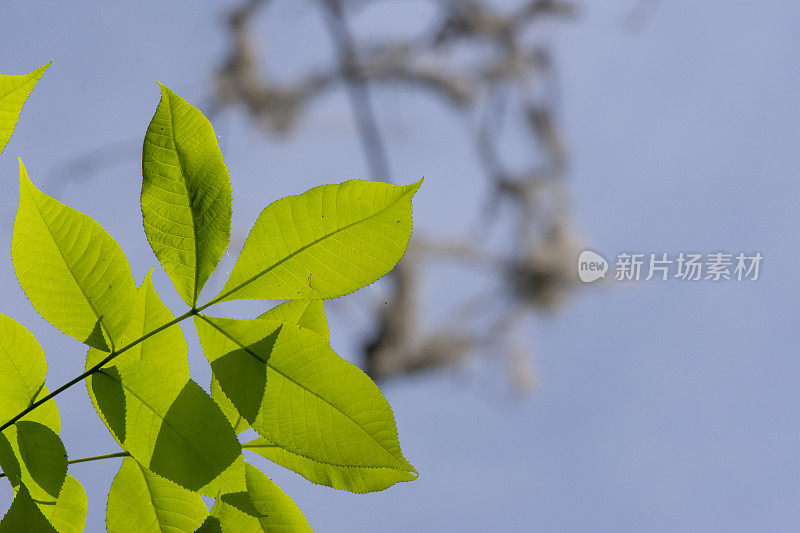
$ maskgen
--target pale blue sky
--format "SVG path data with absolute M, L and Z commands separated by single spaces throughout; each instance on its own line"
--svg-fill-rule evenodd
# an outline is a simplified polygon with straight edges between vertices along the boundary
M 785 531 L 800 528 L 800 361 L 797 356 L 798 233 L 795 205 L 799 198 L 800 5 L 795 2 L 663 1 L 645 31 L 631 34 L 619 24 L 631 1 L 588 4 L 580 20 L 552 31 L 562 78 L 561 120 L 571 151 L 570 173 L 574 212 L 586 241 L 600 252 L 760 251 L 765 258 L 758 283 L 646 283 L 578 291 L 560 315 L 527 323 L 541 383 L 530 399 L 510 399 L 496 376 L 437 376 L 389 385 L 384 390 L 394 408 L 404 451 L 422 474 L 419 480 L 377 494 L 357 496 L 311 485 L 293 474 L 259 463 L 292 496 L 318 531 Z M 138 200 L 140 165 L 130 158 L 87 180 L 61 186 L 52 173 L 67 159 L 111 142 L 142 137 L 158 99 L 157 79 L 200 105 L 207 99 L 209 73 L 222 56 L 225 43 L 218 26 L 223 3 L 172 0 L 168 2 L 3 2 L 0 6 L 0 72 L 26 72 L 52 58 L 54 63 L 28 102 L 15 135 L 0 163 L 0 311 L 19 319 L 39 336 L 49 357 L 48 386 L 58 385 L 82 371 L 85 349 L 42 322 L 17 287 L 7 250 L 17 197 L 17 153 L 41 188 L 102 222 L 124 247 L 138 280 L 156 263 L 141 230 Z M 361 154 L 351 131 L 346 97 L 339 92 L 317 103 L 292 140 L 266 140 L 240 114 L 226 113 L 216 125 L 234 184 L 234 228 L 245 233 L 261 208 L 277 197 L 341 178 L 365 176 Z M 415 204 L 419 226 L 448 233 L 461 227 L 449 210 L 472 208 L 483 183 L 475 163 L 463 157 L 471 143 L 454 114 L 420 95 L 391 91 L 378 93 L 377 106 L 386 129 L 397 182 L 427 178 Z M 306 2 L 276 0 L 272 17 L 262 25 L 280 75 L 330 56 L 319 18 Z M 94 413 L 82 386 L 57 398 L 71 458 L 114 451 L 116 446 Z M 77 465 L 70 470 L 90 492 L 88 532 L 102 529 L 106 491 L 119 464 L 108 461 Z M 413 2 L 392 2 L 394 29 L 414 26 Z M 155 283 L 175 310 L 180 302 L 158 268 Z M 345 331 L 352 309 L 346 307 L 333 318 L 334 331 Z M 339 353 L 353 352 L 348 337 L 341 333 L 333 340 Z M 207 381 L 207 365 L 198 362 L 191 370 L 201 384 Z M 2 482 L 0 501 L 8 501 L 9 486 Z

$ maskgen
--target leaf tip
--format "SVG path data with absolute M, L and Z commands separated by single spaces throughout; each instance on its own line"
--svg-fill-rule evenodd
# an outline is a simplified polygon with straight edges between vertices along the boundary
M 154 267 L 151 267 L 150 269 L 145 276 L 142 282 L 141 286 L 145 286 L 149 285 L 152 286 L 152 276 L 154 271 Z
M 23 161 L 19 155 L 18 157 L 18 161 L 20 172 L 20 182 L 21 186 L 24 185 L 32 185 L 32 184 Z
M 168 97 L 168 96 L 171 91 L 169 87 L 165 85 L 160 82 L 156 81 L 156 83 L 158 87 L 161 94 L 162 98 Z
M 46 70 L 50 67 L 53 62 L 52 57 L 48 62 L 30 72 L 28 75 L 35 79 L 33 84 L 37 83 Z

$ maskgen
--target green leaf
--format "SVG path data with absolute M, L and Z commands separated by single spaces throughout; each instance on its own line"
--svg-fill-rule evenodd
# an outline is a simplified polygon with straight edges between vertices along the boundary
M 329 346 L 326 339 L 301 326 L 263 319 L 246 321 L 201 316 L 194 320 L 201 344 L 223 391 L 239 412 L 257 432 L 284 451 L 270 452 L 259 448 L 258 453 L 303 475 L 312 481 L 357 492 L 379 490 L 400 481 L 410 481 L 417 477 L 416 470 L 405 460 L 400 449 L 392 410 L 375 384 L 355 366 L 337 356 Z
M 212 125 L 201 112 L 166 86 L 160 85 L 161 99 L 144 139 L 143 156 L 143 178 L 141 202 L 145 232 L 154 252 L 172 280 L 179 294 L 188 305 L 194 307 L 203 286 L 215 269 L 226 249 L 230 238 L 232 203 L 231 184 Z
M 218 518 L 209 515 L 201 526 L 201 527 L 196 530 L 195 533 L 223 533 L 221 524 Z
M 50 523 L 60 533 L 81 533 L 84 529 L 87 512 L 87 497 L 84 489 L 78 480 L 68 475 L 55 504 L 40 504 L 39 508 Z
M 228 421 L 212 399 L 193 381 L 170 372 L 170 366 L 142 360 L 118 366 L 107 367 L 91 376 L 89 384 L 100 411 L 120 445 L 149 470 L 190 490 L 213 496 L 220 492 L 236 492 L 242 490 L 244 483 L 244 463 L 239 443 Z
M 288 302 L 275 306 L 257 318 L 274 320 L 282 323 L 300 325 L 322 336 L 327 340 L 329 335 L 327 322 L 322 300 L 297 300 Z M 211 388 L 211 396 L 225 415 L 237 434 L 251 427 L 225 394 L 216 378 L 212 377 Z
M 22 486 L 16 492 L 10 508 L 0 523 L 0 533 L 58 533 L 42 513 L 38 505 L 35 503 L 26 487 Z
M 310 330 L 329 341 L 329 330 L 322 300 L 293 300 L 276 306 L 262 314 L 258 318 L 278 321 L 283 323 L 299 325 Z
M 8 316 L 0 314 L 0 423 L 5 423 L 30 405 L 41 389 L 44 384 L 46 372 L 46 360 L 43 350 L 33 335 L 21 324 Z
M 181 328 L 176 324 L 153 335 L 128 350 L 114 359 L 114 363 L 117 367 L 140 361 L 151 362 L 161 365 L 167 375 L 185 382 L 189 379 L 188 350 Z M 150 271 L 139 288 L 129 324 L 123 337 L 123 343 L 127 344 L 144 337 L 151 332 L 172 321 L 174 317 L 155 291 L 152 281 L 152 271 Z M 121 441 L 125 441 L 125 412 L 124 393 L 120 387 L 110 382 L 103 382 L 100 386 L 106 391 L 104 409 L 99 406 L 90 380 L 86 381 L 87 389 L 91 400 L 98 414 L 112 433 Z M 87 354 L 86 368 L 89 369 L 104 359 L 107 354 L 91 347 Z M 110 401 L 109 397 L 118 398 L 118 401 Z
M 223 413 L 230 424 L 233 428 L 235 433 L 238 434 L 250 428 L 250 424 L 244 418 L 225 394 L 216 378 L 212 377 L 210 389 L 211 397 Z
M 301 195 L 286 197 L 271 204 L 263 210 L 248 237 L 230 277 L 214 302 L 242 299 L 281 299 L 286 300 L 331 298 L 345 295 L 373 282 L 390 271 L 405 252 L 412 227 L 411 200 L 422 181 L 406 186 L 356 180 L 337 185 L 326 185 L 314 188 Z
M 35 337 L 21 324 L 8 316 L 0 314 L 0 424 L 7 422 L 37 400 L 49 394 L 45 385 L 46 363 L 44 352 Z M 60 419 L 55 403 L 50 401 L 27 414 L 22 420 L 38 422 L 50 428 L 56 433 L 60 433 Z
M 130 318 L 130 308 L 136 297 L 136 288 L 127 260 L 118 244 L 99 224 L 87 216 L 45 195 L 34 186 L 20 160 L 20 202 L 15 221 L 11 248 L 14 267 L 21 286 L 34 307 L 45 319 L 68 335 L 93 347 L 103 350 L 114 349 Z
M 335 463 L 313 459 L 291 451 L 277 445 L 265 437 L 259 437 L 243 445 L 244 449 L 257 454 L 298 474 L 314 483 L 360 494 L 384 490 L 399 482 L 413 481 L 417 477 L 416 472 L 412 475 L 408 472 L 388 467 L 367 467 Z
M 65 480 L 67 471 L 67 454 L 61 439 L 53 430 L 37 422 L 20 421 L 0 432 L 0 465 L 17 491 L 22 484 L 29 490 L 34 500 L 41 502 L 54 502 L 58 497 Z
M 175 324 L 131 347 L 112 361 L 117 366 L 138 361 L 149 361 L 168 366 L 170 375 L 180 376 L 188 379 L 189 373 L 187 345 L 180 326 Z M 134 305 L 131 310 L 131 317 L 122 339 L 122 344 L 126 345 L 142 338 L 164 325 L 173 321 L 174 316 L 158 295 L 152 283 L 152 270 L 145 277 L 138 290 Z M 105 358 L 107 354 L 91 347 L 87 355 L 87 370 Z
M 252 465 L 246 463 L 247 492 L 243 493 L 223 495 L 217 499 L 211 513 L 212 517 L 218 519 L 223 533 L 254 532 L 311 532 L 312 530 L 306 519 L 293 501 L 268 477 Z
M 194 531 L 199 528 L 208 515 L 208 509 L 199 493 L 190 491 L 154 474 L 137 463 L 134 459 L 127 457 L 123 462 L 112 484 L 108 497 L 108 503 L 106 511 L 106 524 L 108 533 L 149 532 Z
M 23 106 L 33 88 L 52 62 L 52 61 L 25 75 L 0 75 L 0 153 L 5 148 L 12 135 Z

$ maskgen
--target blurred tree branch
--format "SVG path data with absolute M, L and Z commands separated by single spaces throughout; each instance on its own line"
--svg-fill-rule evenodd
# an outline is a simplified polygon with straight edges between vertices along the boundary
M 459 243 L 442 243 L 418 230 L 407 255 L 390 277 L 390 293 L 384 305 L 374 311 L 375 334 L 363 343 L 363 366 L 372 377 L 381 380 L 462 364 L 468 357 L 481 354 L 504 358 L 516 386 L 529 386 L 531 371 L 520 356 L 520 342 L 513 338 L 513 326 L 533 309 L 554 310 L 574 284 L 574 261 L 581 244 L 573 233 L 564 178 L 568 157 L 556 120 L 557 79 L 551 45 L 528 38 L 546 20 L 565 21 L 577 15 L 577 7 L 567 0 L 537 0 L 522 2 L 510 12 L 502 13 L 485 0 L 432 1 L 438 12 L 438 20 L 423 38 L 359 43 L 349 29 L 348 14 L 381 0 L 316 0 L 325 21 L 338 62 L 326 69 L 306 73 L 291 83 L 278 84 L 258 70 L 265 59 L 256 44 L 252 21 L 272 0 L 249 0 L 228 12 L 229 54 L 214 76 L 219 106 L 242 106 L 267 132 L 287 136 L 313 99 L 344 85 L 350 99 L 353 116 L 371 178 L 390 180 L 391 172 L 370 89 L 372 85 L 393 85 L 420 88 L 466 115 L 478 112 L 482 115 L 475 137 L 475 150 L 490 187 L 476 225 L 483 230 L 470 233 Z M 424 332 L 417 320 L 428 303 L 419 286 L 425 269 L 431 262 L 447 260 L 462 268 L 478 268 L 496 280 L 497 290 L 481 298 L 466 293 L 450 314 L 452 322 Z M 510 113 L 518 113 L 525 126 L 532 161 L 525 171 L 513 171 L 505 164 L 498 146 L 503 126 Z M 460 45 L 466 44 L 490 48 L 489 56 L 465 67 L 452 59 Z M 506 247 L 487 238 L 487 228 L 509 218 L 515 222 L 506 231 Z
M 365 7 L 380 4 L 383 0 L 307 0 L 309 8 L 318 10 L 330 37 L 334 61 L 302 73 L 290 82 L 276 82 L 259 68 L 271 58 L 259 45 L 254 23 L 258 16 L 269 16 L 270 0 L 244 0 L 225 14 L 224 26 L 229 48 L 213 77 L 213 96 L 203 109 L 211 117 L 230 107 L 242 108 L 266 134 L 290 136 L 315 99 L 344 88 L 371 179 L 391 181 L 391 167 L 371 91 L 381 87 L 406 87 L 422 91 L 467 118 L 477 117 L 473 149 L 487 181 L 485 197 L 468 233 L 455 241 L 438 238 L 425 228 L 418 228 L 405 258 L 387 279 L 387 297 L 371 311 L 375 334 L 363 341 L 362 365 L 378 381 L 440 368 L 455 368 L 474 356 L 491 356 L 506 365 L 512 384 L 527 389 L 534 379 L 527 348 L 514 329 L 535 310 L 553 312 L 576 284 L 575 260 L 582 245 L 574 232 L 566 180 L 568 153 L 557 122 L 558 78 L 552 44 L 541 36 L 546 25 L 558 25 L 577 16 L 579 8 L 569 0 L 507 0 L 514 8 L 501 11 L 493 0 L 427 0 L 436 10 L 435 20 L 422 35 L 406 40 L 389 38 L 360 43 L 351 30 L 350 19 Z M 482 273 L 493 288 L 477 295 L 468 287 L 452 287 L 459 292 L 458 302 L 446 313 L 449 319 L 436 327 L 424 326 L 417 321 L 434 302 L 422 292 L 422 282 L 431 267 L 444 261 L 454 268 Z M 65 179 L 78 178 L 138 150 L 140 140 L 120 142 L 78 158 L 59 173 Z M 525 139 L 523 154 L 529 163 L 521 169 L 511 163 L 503 140 L 510 124 L 523 124 L 514 134 Z M 484 51 L 466 64 L 456 58 L 465 47 Z

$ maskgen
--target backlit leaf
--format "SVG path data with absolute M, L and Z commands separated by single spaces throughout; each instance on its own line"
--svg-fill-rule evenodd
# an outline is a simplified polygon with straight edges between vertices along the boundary
M 194 306 L 202 288 L 223 255 L 230 238 L 232 199 L 230 180 L 211 124 L 201 112 L 167 87 L 160 85 L 161 99 L 144 139 L 143 156 L 143 178 L 141 202 L 145 232 L 154 252 L 174 283 L 179 294 L 188 305 Z
M 244 483 L 244 463 L 239 443 L 228 421 L 212 399 L 193 381 L 170 372 L 170 366 L 150 361 L 141 360 L 118 366 L 109 366 L 91 376 L 89 385 L 96 399 L 97 404 L 113 435 L 124 449 L 149 470 L 190 490 L 213 496 L 221 492 L 236 492 L 242 490 Z
M 216 378 L 212 377 L 210 389 L 211 397 L 219 407 L 233 428 L 236 434 L 238 434 L 250 428 L 250 426 L 246 419 L 241 415 L 233 404 L 223 391 Z
M 387 467 L 367 467 L 352 465 L 340 464 L 312 459 L 278 446 L 265 437 L 259 437 L 243 445 L 243 448 L 297 473 L 314 483 L 348 491 L 356 493 L 367 493 L 383 490 L 399 482 L 413 481 L 417 476 L 409 472 Z
M 62 441 L 53 430 L 37 422 L 20 421 L 0 432 L 0 465 L 17 491 L 22 484 L 29 490 L 34 500 L 41 502 L 54 502 L 58 497 L 65 480 L 67 471 L 67 455 Z
M 246 463 L 247 492 L 243 493 L 223 495 L 217 499 L 211 513 L 212 517 L 218 519 L 223 533 L 234 532 L 278 532 L 289 533 L 312 532 L 310 525 L 294 502 L 268 477 L 252 465 Z
M 155 334 L 121 354 L 112 361 L 117 367 L 140 361 L 153 362 L 161 365 L 165 373 L 173 378 L 185 381 L 189 379 L 188 352 L 184 336 L 178 325 L 174 325 Z M 143 337 L 174 319 L 172 314 L 160 298 L 152 285 L 152 270 L 145 278 L 138 291 L 136 300 L 131 313 L 131 319 L 123 337 L 123 344 L 127 344 Z M 124 394 L 119 385 L 112 382 L 100 382 L 99 386 L 106 391 L 104 409 L 100 409 L 92 386 L 93 380 L 86 380 L 87 389 L 91 400 L 100 417 L 118 439 L 125 441 L 125 413 Z M 104 359 L 107 354 L 91 347 L 87 354 L 86 369 L 90 368 Z M 117 398 L 116 402 L 108 398 Z
M 48 63 L 27 74 L 21 75 L 6 75 L 0 74 L 0 153 L 5 148 L 12 135 L 23 106 L 33 88 L 52 62 Z
M 312 331 L 323 337 L 327 340 L 329 339 L 329 330 L 322 300 L 296 300 L 283 303 L 272 308 L 259 316 L 258 318 L 278 321 L 283 323 L 299 325 Z
M 87 512 L 87 498 L 86 493 L 80 482 L 73 477 L 68 475 L 55 504 L 40 504 L 39 507 L 43 514 L 59 533 L 81 533 L 84 529 Z
M 358 180 L 352 180 L 341 184 L 316 187 L 300 195 L 283 198 L 269 205 L 263 210 L 248 237 L 230 277 L 215 301 L 227 301 L 239 299 L 313 299 L 338 297 L 352 292 L 373 282 L 390 271 L 405 252 L 412 228 L 411 200 L 422 181 L 406 186 Z
M 7 421 L 29 406 L 44 385 L 46 370 L 46 360 L 43 350 L 33 335 L 21 324 L 8 316 L 0 314 L 0 424 Z
M 45 385 L 46 363 L 44 352 L 35 337 L 21 324 L 8 316 L 0 314 L 0 424 L 7 422 L 31 404 L 50 393 Z M 60 431 L 60 419 L 56 405 L 52 400 L 25 415 L 22 420 L 38 422 L 52 429 L 57 435 Z
M 187 378 L 189 377 L 188 354 L 186 342 L 180 327 L 176 324 L 159 332 L 127 350 L 112 361 L 117 366 L 142 360 L 156 362 L 169 367 L 168 373 Z M 131 309 L 131 317 L 120 344 L 126 345 L 143 337 L 162 326 L 174 320 L 174 316 L 158 295 L 152 284 L 152 270 L 145 277 L 138 290 L 135 302 Z M 90 349 L 87 355 L 87 368 L 92 367 L 108 355 L 98 349 Z
M 115 346 L 127 324 L 136 293 L 136 287 L 127 261 L 120 247 L 108 233 L 94 220 L 44 194 L 33 185 L 20 160 L 20 202 L 15 221 L 11 248 L 14 267 L 21 286 L 34 307 L 45 319 L 68 335 L 95 348 L 109 350 Z
M 106 511 L 106 524 L 108 533 L 157 532 L 192 532 L 199 528 L 209 513 L 200 493 L 190 491 L 151 472 L 137 463 L 132 457 L 126 457 L 123 462 L 112 484 L 108 497 L 108 503 Z
M 399 481 L 416 479 L 416 470 L 405 460 L 400 449 L 392 410 L 375 384 L 355 366 L 337 356 L 329 346 L 326 339 L 300 326 L 266 319 L 238 320 L 201 316 L 194 320 L 202 346 L 221 388 L 239 412 L 258 433 L 286 452 L 274 453 L 259 449 L 258 453 L 301 474 L 316 482 L 360 492 L 383 489 Z M 320 464 L 313 467 L 300 461 L 300 457 Z
M 33 500 L 28 490 L 23 485 L 15 494 L 12 504 L 9 510 L 0 522 L 0 533 L 58 533 L 42 513 L 39 507 Z
M 276 306 L 259 316 L 259 318 L 274 320 L 282 323 L 299 325 L 309 329 L 327 339 L 329 334 L 327 321 L 324 311 L 322 300 L 298 300 L 284 303 Z M 251 427 L 224 393 L 216 377 L 212 377 L 211 388 L 211 396 L 228 419 L 237 434 L 242 432 Z

